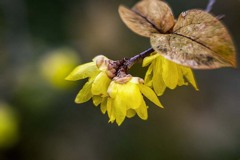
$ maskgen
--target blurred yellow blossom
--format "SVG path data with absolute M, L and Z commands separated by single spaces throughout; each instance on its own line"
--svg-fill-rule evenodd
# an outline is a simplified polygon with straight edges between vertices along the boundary
M 8 106 L 7 104 L 0 102 L 0 148 L 4 148 L 11 147 L 17 142 L 19 134 L 18 131 L 18 124 L 16 115 L 13 109 Z
M 67 84 L 65 80 L 64 82 L 64 78 L 79 62 L 78 60 L 79 58 L 77 54 L 74 50 L 67 48 L 62 48 L 58 49 L 48 52 L 47 55 L 42 58 L 40 62 L 40 71 L 45 80 L 50 83 L 53 86 L 60 89 L 64 89 L 68 87 L 68 82 Z
M 158 53 L 154 53 L 150 56 L 146 57 L 143 62 L 143 67 L 149 66 L 145 76 L 145 82 L 147 86 L 152 87 L 156 94 L 159 96 L 163 94 L 166 88 L 174 89 L 178 86 L 189 85 L 186 81 L 190 82 L 195 89 L 198 90 L 197 84 L 196 84 L 192 70 L 188 67 L 182 66 L 168 60 L 163 57 L 159 54 Z

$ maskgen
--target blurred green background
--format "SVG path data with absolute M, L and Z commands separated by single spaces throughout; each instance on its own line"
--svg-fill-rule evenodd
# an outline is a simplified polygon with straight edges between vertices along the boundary
M 174 90 L 167 90 L 160 100 L 166 108 L 162 110 L 150 103 L 149 118 L 146 122 L 138 118 L 128 119 L 119 127 L 115 124 L 109 124 L 107 115 L 101 115 L 99 108 L 93 106 L 91 102 L 80 105 L 74 104 L 74 98 L 85 81 L 69 82 L 62 80 L 78 64 L 88 62 L 96 55 L 103 54 L 112 59 L 119 59 L 132 56 L 146 49 L 150 46 L 148 39 L 139 36 L 130 31 L 121 21 L 117 12 L 119 4 L 124 4 L 130 7 L 137 1 L 133 0 L 46 0 L 0 0 L 0 160 L 114 160 L 128 160 L 132 159 L 143 160 L 170 160 L 174 159 L 181 160 L 240 160 L 240 74 L 239 69 L 226 68 L 208 71 L 195 70 L 196 79 L 201 90 L 197 92 L 191 87 L 180 87 Z M 217 0 L 212 12 L 216 15 L 226 15 L 223 21 L 232 35 L 237 48 L 240 48 L 240 0 Z M 205 8 L 208 0 L 183 0 L 179 1 L 167 0 L 172 8 L 176 17 L 183 11 L 193 8 Z M 145 76 L 139 64 L 131 73 L 135 75 Z

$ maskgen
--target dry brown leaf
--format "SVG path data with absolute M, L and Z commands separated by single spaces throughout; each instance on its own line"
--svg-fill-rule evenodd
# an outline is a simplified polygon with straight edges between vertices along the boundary
M 142 36 L 146 37 L 150 37 L 152 33 L 158 33 L 157 29 L 153 27 L 151 23 L 147 22 L 147 20 L 139 15 L 133 11 L 123 6 L 120 6 L 119 8 L 119 12 L 120 16 L 123 21 L 128 27 L 129 28 L 134 32 Z
M 144 0 L 139 2 L 131 9 L 129 9 L 123 6 L 119 6 L 119 12 L 120 16 L 125 24 L 133 31 L 138 34 L 146 37 L 150 37 L 152 33 L 165 33 L 172 29 L 174 25 L 174 17 L 171 10 L 167 4 L 166 3 L 159 0 Z
M 151 44 L 154 49 L 168 59 L 180 64 L 193 68 L 198 69 L 210 69 L 224 67 L 236 66 L 236 52 L 231 37 L 223 24 L 217 19 L 208 13 L 200 10 L 190 10 L 181 14 L 173 29 L 173 33 L 169 34 L 155 34 L 151 36 Z
M 175 22 L 173 14 L 171 8 L 164 2 L 160 0 L 144 0 L 139 2 L 131 9 L 143 17 L 144 17 L 160 31 L 160 33 L 165 33 L 167 32 L 173 27 Z
M 166 3 L 160 0 L 142 0 L 135 5 L 131 10 L 123 6 L 119 6 L 119 12 L 121 17 L 124 22 L 131 30 L 140 35 L 147 37 L 151 37 L 151 44 L 154 49 L 168 59 L 183 65 L 198 69 L 210 69 L 223 67 L 236 66 L 236 51 L 232 39 L 224 25 L 216 18 L 207 12 L 200 10 L 190 10 L 181 14 L 175 24 L 173 15 L 171 10 Z

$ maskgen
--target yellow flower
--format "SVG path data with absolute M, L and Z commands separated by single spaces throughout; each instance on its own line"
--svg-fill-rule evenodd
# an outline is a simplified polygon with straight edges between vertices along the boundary
M 78 94 L 75 100 L 76 103 L 83 103 L 93 98 L 93 101 L 96 106 L 96 98 L 100 99 L 107 96 L 107 89 L 111 81 L 111 78 L 109 77 L 108 70 L 109 59 L 104 56 L 98 56 L 93 59 L 93 62 L 91 62 L 77 66 L 66 78 L 66 80 L 74 81 L 83 79 L 88 78 L 88 81 L 83 87 Z
M 188 85 L 184 78 L 185 78 L 197 89 L 193 74 L 190 68 L 184 67 L 176 64 L 164 58 L 159 54 L 152 54 L 152 55 L 144 59 L 143 66 L 150 65 L 146 74 L 145 83 L 143 79 L 126 74 L 123 70 L 122 75 L 120 70 L 116 71 L 119 67 L 119 62 L 110 60 L 103 56 L 98 56 L 94 58 L 92 62 L 80 65 L 73 70 L 66 78 L 66 80 L 74 81 L 88 78 L 88 80 L 78 94 L 75 100 L 76 103 L 83 103 L 91 99 L 92 99 L 95 106 L 99 106 L 103 114 L 107 113 L 111 123 L 115 122 L 119 125 L 121 125 L 125 118 L 131 118 L 137 115 L 145 121 L 148 117 L 148 107 L 146 104 L 143 95 L 159 107 L 163 108 L 157 96 L 158 95 L 162 95 L 166 87 L 173 89 L 177 86 Z
M 143 62 L 143 67 L 149 66 L 145 76 L 145 82 L 147 86 L 152 87 L 156 94 L 159 96 L 163 94 L 166 88 L 174 89 L 178 86 L 187 85 L 189 84 L 185 81 L 185 79 L 189 81 L 196 90 L 198 90 L 197 84 L 196 84 L 192 70 L 188 67 L 182 66 L 168 60 L 163 57 L 159 54 L 158 53 L 154 53 L 150 56 L 146 57 Z
M 145 102 L 143 98 L 143 95 L 155 104 L 160 107 L 163 108 L 163 107 L 160 102 L 153 90 L 149 87 L 145 85 L 144 86 L 144 82 L 141 78 L 135 77 L 128 75 L 128 76 L 121 78 L 114 78 L 112 82 L 111 82 L 107 92 L 109 96 L 103 99 L 100 106 L 103 113 L 108 113 L 109 118 L 109 122 L 113 123 L 116 120 L 117 125 L 121 125 L 124 120 L 126 117 L 130 118 L 136 115 L 137 114 L 141 119 L 146 120 L 148 117 L 147 107 Z

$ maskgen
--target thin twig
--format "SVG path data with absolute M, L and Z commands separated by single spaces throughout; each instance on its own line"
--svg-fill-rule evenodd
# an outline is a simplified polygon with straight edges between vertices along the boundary
M 216 1 L 217 0 L 209 0 L 209 2 L 205 10 L 207 12 L 211 12 L 212 9 L 214 4 Z
M 225 16 L 226 15 L 219 15 L 215 17 L 219 20 L 222 20 Z
M 133 58 L 128 59 L 124 58 L 120 63 L 118 67 L 116 69 L 116 76 L 119 77 L 125 77 L 127 75 L 127 71 L 136 63 L 141 61 L 146 57 L 150 55 L 150 54 L 154 52 L 154 49 L 152 48 L 150 48 L 146 50 L 137 55 L 132 57 Z
M 129 69 L 137 62 L 141 60 L 141 61 L 146 57 L 150 55 L 150 54 L 154 52 L 154 49 L 152 48 L 150 48 L 133 57 L 128 60 L 127 59 L 125 66 L 126 64 L 128 69 Z

